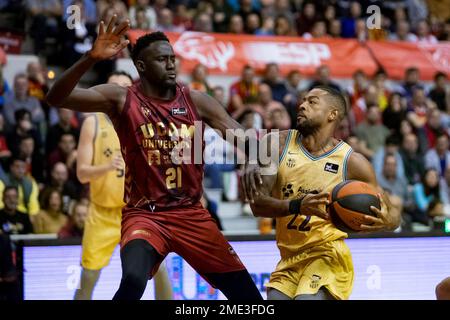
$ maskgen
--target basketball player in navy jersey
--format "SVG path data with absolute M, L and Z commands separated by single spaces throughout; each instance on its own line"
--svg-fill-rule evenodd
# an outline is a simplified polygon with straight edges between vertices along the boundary
M 91 50 L 70 68 L 64 72 L 48 93 L 47 100 L 51 105 L 68 108 L 82 112 L 105 112 L 112 121 L 119 138 L 125 165 L 125 206 L 122 212 L 121 248 L 122 278 L 114 299 L 140 299 L 145 289 L 148 279 L 154 275 L 160 264 L 169 252 L 175 252 L 181 256 L 214 287 L 220 289 L 228 299 L 251 299 L 258 300 L 262 298 L 250 275 L 209 214 L 201 205 L 203 165 L 186 161 L 176 165 L 170 156 L 178 143 L 177 139 L 200 138 L 200 150 L 203 150 L 203 124 L 200 129 L 194 124 L 198 121 L 204 121 L 213 128 L 220 130 L 225 137 L 225 129 L 243 129 L 240 125 L 229 116 L 219 102 L 205 94 L 189 89 L 176 81 L 175 54 L 166 36 L 160 32 L 150 33 L 138 39 L 132 51 L 132 58 L 141 80 L 127 88 L 112 84 L 103 84 L 86 89 L 74 88 L 85 73 L 97 62 L 114 56 L 129 44 L 123 37 L 129 28 L 129 20 L 115 26 L 115 15 L 106 27 L 102 20 L 99 29 L 99 34 Z M 247 140 L 245 151 L 251 143 Z

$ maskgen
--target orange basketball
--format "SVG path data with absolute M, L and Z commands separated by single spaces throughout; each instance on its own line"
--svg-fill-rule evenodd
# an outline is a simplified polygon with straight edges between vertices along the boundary
M 330 203 L 328 208 L 330 215 L 332 221 L 337 228 L 345 232 L 361 231 L 360 225 L 363 223 L 362 216 L 366 215 L 377 216 L 370 208 L 372 206 L 381 209 L 381 205 L 378 197 L 377 196 L 377 190 L 368 184 L 360 181 L 352 180 L 347 180 L 335 186 L 330 196 Z

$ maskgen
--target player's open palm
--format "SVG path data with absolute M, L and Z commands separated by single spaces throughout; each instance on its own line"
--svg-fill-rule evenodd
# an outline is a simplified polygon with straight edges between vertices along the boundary
M 102 60 L 110 58 L 114 56 L 122 50 L 128 45 L 129 41 L 124 39 L 123 37 L 131 26 L 128 20 L 124 21 L 116 26 L 116 20 L 118 16 L 114 15 L 109 22 L 105 30 L 105 24 L 102 20 L 100 23 L 98 36 L 94 43 L 92 48 L 89 54 L 93 59 L 98 60 Z

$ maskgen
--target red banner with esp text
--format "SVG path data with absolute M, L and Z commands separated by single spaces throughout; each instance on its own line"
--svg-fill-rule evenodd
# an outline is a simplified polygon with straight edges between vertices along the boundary
M 419 68 L 422 80 L 431 80 L 437 71 L 443 71 L 449 75 L 450 69 L 449 59 L 450 51 L 450 43 L 446 42 L 435 45 L 429 45 L 382 41 L 370 41 L 362 43 L 352 39 L 335 39 L 327 38 L 310 40 L 297 37 L 283 37 L 240 35 L 194 32 L 172 33 L 166 32 L 176 54 L 181 60 L 181 71 L 189 74 L 198 63 L 205 65 L 211 74 L 239 75 L 246 64 L 253 66 L 257 71 L 262 71 L 267 63 L 274 62 L 278 64 L 282 73 L 286 74 L 292 70 L 298 70 L 306 76 L 312 76 L 319 65 L 327 65 L 330 69 L 331 77 L 350 78 L 355 71 L 362 70 L 370 76 L 374 74 L 380 64 L 392 79 L 402 79 L 405 69 L 411 66 L 415 66 Z M 129 30 L 128 36 L 132 44 L 149 30 Z
M 360 69 L 371 75 L 376 71 L 377 67 L 368 50 L 360 45 L 356 40 L 306 40 L 296 37 L 276 37 L 206 33 L 195 32 L 173 33 L 167 32 L 166 34 L 170 40 L 175 52 L 181 59 L 181 72 L 190 72 L 199 63 L 204 64 L 212 74 L 240 75 L 244 65 L 248 64 L 261 71 L 267 63 L 275 62 L 279 65 L 281 72 L 285 74 L 292 70 L 297 70 L 306 75 L 312 75 L 318 66 L 323 65 L 329 66 L 332 76 L 337 77 L 351 77 L 352 73 Z M 136 39 L 148 32 L 143 30 L 129 30 L 128 36 L 133 45 Z

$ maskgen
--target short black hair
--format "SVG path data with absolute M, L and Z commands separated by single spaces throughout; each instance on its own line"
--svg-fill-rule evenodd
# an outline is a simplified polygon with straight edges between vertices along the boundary
M 446 80 L 447 78 L 447 76 L 444 72 L 440 71 L 438 72 L 434 75 L 434 79 L 435 81 L 439 79 L 437 78 L 444 77 Z
M 5 187 L 3 191 L 3 195 L 10 190 L 15 190 L 18 194 L 18 187 L 12 185 L 9 185 L 5 186 Z
M 146 48 L 152 43 L 158 41 L 166 41 L 170 43 L 169 39 L 168 38 L 163 32 L 157 31 L 156 32 L 152 32 L 138 38 L 135 45 L 132 47 L 131 54 L 132 59 L 134 62 L 138 58 L 141 51 Z
M 129 78 L 132 83 L 133 81 L 133 80 L 132 76 L 128 73 L 124 71 L 120 70 L 115 70 L 117 71 L 114 71 L 109 74 L 108 73 L 107 79 L 108 79 L 113 76 L 125 76 Z
M 333 104 L 338 108 L 339 114 L 339 118 L 340 120 L 344 119 L 347 115 L 347 103 L 345 98 L 343 94 L 339 91 L 329 86 L 321 85 L 317 85 L 319 86 L 315 86 L 311 89 L 319 89 L 325 91 L 331 97 L 332 101 Z
M 401 143 L 399 136 L 396 134 L 392 134 L 388 136 L 387 136 L 385 140 L 385 146 L 399 146 Z
M 31 112 L 26 109 L 22 108 L 17 110 L 14 113 L 14 115 L 16 123 L 23 119 L 27 113 L 30 117 L 30 121 L 31 119 Z

